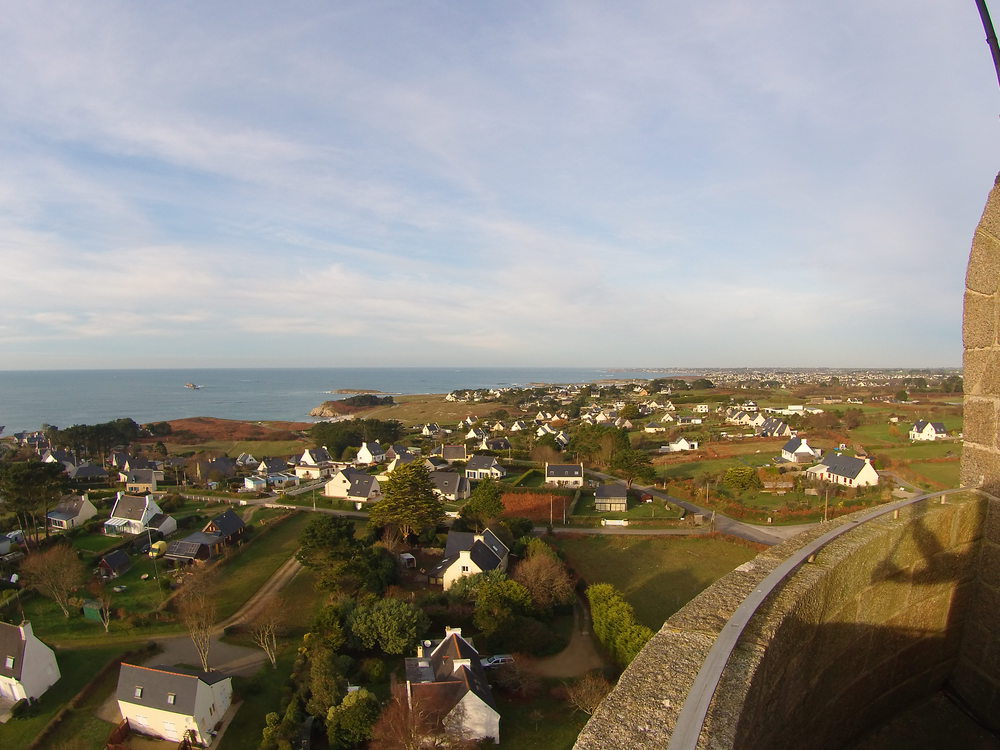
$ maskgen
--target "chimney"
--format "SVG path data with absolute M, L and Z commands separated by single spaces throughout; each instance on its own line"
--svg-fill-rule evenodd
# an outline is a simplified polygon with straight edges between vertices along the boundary
M 462 633 L 462 628 L 453 628 L 445 625 L 445 636 L 447 637 L 452 634 L 461 637 Z

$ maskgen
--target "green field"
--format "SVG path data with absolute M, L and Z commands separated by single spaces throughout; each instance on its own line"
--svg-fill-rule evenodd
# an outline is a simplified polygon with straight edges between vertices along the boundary
M 713 582 L 755 555 L 754 551 L 744 546 L 715 538 L 680 537 L 600 536 L 581 536 L 558 535 L 555 542 L 564 552 L 571 567 L 588 583 L 608 582 L 616 586 L 635 609 L 638 621 L 657 631 L 666 619 Z
M 915 474 L 928 479 L 947 488 L 952 488 L 960 486 L 960 461 L 950 461 L 946 462 L 914 462 L 909 465 L 909 469 Z
M 885 448 L 875 450 L 876 455 L 885 456 L 895 461 L 917 461 L 935 458 L 942 458 L 961 457 L 962 443 L 950 441 L 936 441 L 934 442 L 914 443 L 899 447 Z
M 497 693 L 497 709 L 501 715 L 501 746 L 506 750 L 535 750 L 540 747 L 549 750 L 570 750 L 583 726 L 589 717 L 581 712 L 573 710 L 566 702 L 545 693 L 531 698 L 517 699 Z
M 307 444 L 305 440 L 296 440 L 254 441 L 250 440 L 240 441 L 226 441 L 222 440 L 191 444 L 167 442 L 166 446 L 169 453 L 175 455 L 213 451 L 221 452 L 231 457 L 237 457 L 242 453 L 249 453 L 259 460 L 265 457 L 278 457 L 289 456 L 302 453 Z
M 772 465 L 773 454 L 767 453 L 762 453 L 745 456 L 729 458 L 711 459 L 654 466 L 657 476 L 667 478 L 692 478 L 701 474 L 715 474 L 724 472 L 728 468 L 747 465 L 757 467 Z

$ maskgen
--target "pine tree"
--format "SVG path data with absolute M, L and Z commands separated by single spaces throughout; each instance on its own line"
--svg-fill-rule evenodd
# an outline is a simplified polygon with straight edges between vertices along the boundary
M 389 476 L 385 484 L 382 499 L 373 505 L 370 512 L 370 523 L 375 526 L 396 525 L 405 537 L 436 524 L 444 518 L 444 509 L 437 497 L 426 465 L 421 462 L 413 462 L 396 468 Z

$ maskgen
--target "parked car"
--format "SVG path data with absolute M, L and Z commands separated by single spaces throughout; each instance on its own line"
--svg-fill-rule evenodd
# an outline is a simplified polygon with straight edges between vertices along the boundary
M 514 661 L 514 656 L 507 654 L 499 654 L 481 658 L 481 665 L 485 668 L 489 669 L 513 663 Z

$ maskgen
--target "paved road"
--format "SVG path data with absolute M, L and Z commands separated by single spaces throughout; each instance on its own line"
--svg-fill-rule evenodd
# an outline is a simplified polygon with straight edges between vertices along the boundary
M 816 524 L 803 524 L 791 526 L 761 526 L 745 523 L 721 514 L 714 513 L 714 530 L 726 534 L 769 546 L 777 544 Z M 666 500 L 683 508 L 688 512 L 702 514 L 708 519 L 713 517 L 713 511 L 685 500 L 670 495 L 651 486 L 634 484 L 634 488 L 646 491 L 659 499 Z M 677 533 L 681 531 L 688 534 L 695 533 L 706 533 L 706 531 L 664 529 L 660 530 L 631 530 L 626 527 L 609 527 L 603 527 L 598 533 L 629 533 L 633 534 L 644 533 L 648 534 L 664 532 Z M 621 481 L 617 477 L 589 470 L 588 474 L 609 481 Z M 590 533 L 597 530 L 588 530 L 583 533 Z

